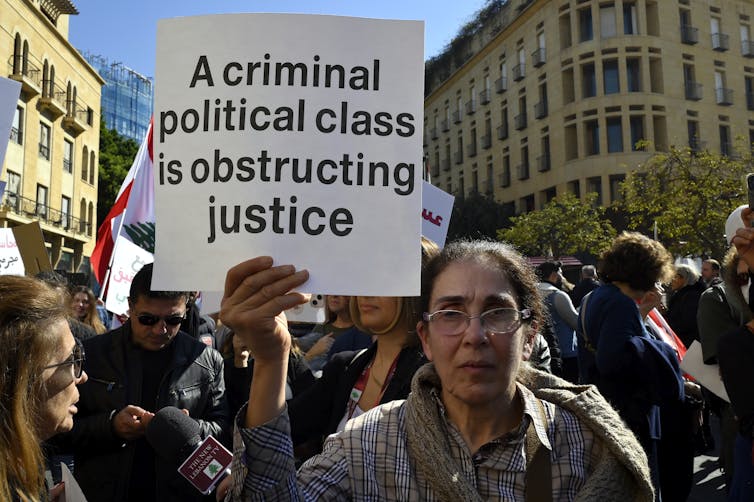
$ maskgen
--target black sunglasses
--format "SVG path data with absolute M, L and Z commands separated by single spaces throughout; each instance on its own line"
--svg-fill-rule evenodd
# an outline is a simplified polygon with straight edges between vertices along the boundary
M 63 362 L 47 366 L 42 369 L 46 369 L 68 365 L 73 365 L 73 372 L 76 379 L 80 378 L 83 372 L 83 365 L 85 361 L 85 354 L 83 346 L 79 340 L 75 338 L 75 345 L 70 356 Z
M 144 314 L 140 314 L 136 316 L 140 324 L 147 326 L 152 326 L 162 320 L 169 326 L 176 326 L 181 324 L 184 319 L 185 315 L 173 315 L 162 317 L 151 314 L 146 313 Z

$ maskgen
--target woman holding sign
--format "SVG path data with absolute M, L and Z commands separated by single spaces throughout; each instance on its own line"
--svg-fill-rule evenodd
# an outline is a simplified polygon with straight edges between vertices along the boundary
M 410 391 L 411 380 L 417 369 L 427 362 L 414 329 L 420 314 L 419 297 L 368 297 L 360 296 L 350 298 L 350 317 L 360 331 L 374 336 L 376 340 L 369 348 L 361 351 L 347 351 L 336 354 L 323 369 L 322 376 L 306 391 L 289 402 L 289 413 L 293 442 L 297 449 L 297 456 L 302 460 L 320 452 L 324 438 L 334 432 L 342 430 L 348 420 L 355 418 L 376 406 L 397 399 L 405 399 Z M 422 239 L 422 263 L 438 253 L 437 245 L 426 239 Z
M 428 263 L 422 278 L 422 319 L 416 327 L 427 356 L 432 362 L 416 372 L 408 400 L 384 404 L 349 422 L 341 432 L 328 438 L 323 451 L 294 473 L 284 396 L 285 366 L 290 336 L 278 317 L 282 310 L 304 302 L 303 295 L 289 292 L 307 280 L 307 273 L 290 266 L 273 266 L 271 257 L 261 257 L 243 263 L 228 271 L 222 317 L 238 334 L 260 351 L 247 409 L 239 414 L 236 444 L 247 449 L 235 451 L 231 500 L 337 499 L 412 500 L 651 500 L 653 496 L 645 455 L 637 441 L 594 387 L 576 386 L 556 377 L 532 369 L 521 360 L 527 358 L 543 311 L 534 275 L 522 257 L 505 244 L 488 242 L 455 242 Z

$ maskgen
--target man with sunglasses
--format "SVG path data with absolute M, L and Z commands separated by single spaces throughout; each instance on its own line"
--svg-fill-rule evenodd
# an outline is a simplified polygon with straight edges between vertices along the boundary
M 224 442 L 228 436 L 229 413 L 224 393 L 223 360 L 219 353 L 179 330 L 186 314 L 187 292 L 151 291 L 152 267 L 150 263 L 140 270 L 133 279 L 129 297 L 129 320 L 119 328 L 86 341 L 84 345 L 87 355 L 84 369 L 90 377 L 89 384 L 81 387 L 79 410 L 70 437 L 75 453 L 75 475 L 89 501 L 201 501 L 201 495 L 179 475 L 174 466 L 162 461 L 146 440 L 144 431 L 156 412 L 166 406 L 177 406 L 199 423 L 202 438 L 212 435 Z

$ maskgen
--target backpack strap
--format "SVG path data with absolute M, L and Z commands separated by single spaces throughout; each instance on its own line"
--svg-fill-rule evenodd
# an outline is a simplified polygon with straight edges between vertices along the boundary
M 550 457 L 548 449 L 541 442 L 534 426 L 534 420 L 531 419 L 526 432 L 526 462 L 525 485 L 525 502 L 552 502 L 552 477 Z M 539 398 L 535 398 L 539 415 L 543 424 L 547 425 L 547 419 L 543 404 Z
M 596 350 L 592 343 L 589 340 L 586 330 L 585 317 L 586 319 L 586 308 L 590 297 L 592 293 L 591 292 L 584 296 L 581 304 L 579 313 L 581 320 L 581 331 L 577 332 L 586 349 L 593 354 L 595 354 Z

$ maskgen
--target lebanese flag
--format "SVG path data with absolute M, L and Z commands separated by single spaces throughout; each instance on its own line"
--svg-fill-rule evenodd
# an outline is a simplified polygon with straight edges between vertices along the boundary
M 153 121 L 150 122 L 146 136 L 140 147 L 116 198 L 115 203 L 98 230 L 96 243 L 90 259 L 96 279 L 104 287 L 104 281 L 111 263 L 114 246 L 118 238 L 124 238 L 149 251 L 154 252 L 154 190 L 153 167 Z

